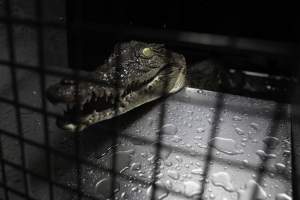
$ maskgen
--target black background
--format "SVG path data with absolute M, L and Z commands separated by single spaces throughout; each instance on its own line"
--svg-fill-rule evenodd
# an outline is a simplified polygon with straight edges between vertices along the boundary
M 114 44 L 119 41 L 136 40 L 142 39 L 147 41 L 156 42 L 157 40 L 134 37 L 122 36 L 122 31 L 126 33 L 126 27 L 135 27 L 167 31 L 173 30 L 226 35 L 232 37 L 243 37 L 247 38 L 268 40 L 287 43 L 294 44 L 299 42 L 299 32 L 298 27 L 299 23 L 296 3 L 275 1 L 187 1 L 180 0 L 166 1 L 118 1 L 114 0 L 106 1 L 97 1 L 69 0 L 67 3 L 67 20 L 68 24 L 95 24 L 99 30 L 107 29 L 101 25 L 108 25 L 114 27 L 118 27 L 117 33 L 96 31 L 85 27 L 81 29 L 70 29 L 69 34 L 69 58 L 71 67 L 78 67 L 86 69 L 92 69 L 97 65 L 101 64 L 111 51 Z M 206 56 L 208 52 L 213 55 L 218 54 L 218 51 L 211 51 L 211 49 L 197 49 L 189 47 L 178 46 L 166 41 L 161 41 L 185 55 L 188 61 L 199 60 Z M 231 56 L 231 51 L 222 50 L 222 54 Z M 279 70 L 274 67 L 273 71 Z M 275 67 L 275 62 L 271 61 Z

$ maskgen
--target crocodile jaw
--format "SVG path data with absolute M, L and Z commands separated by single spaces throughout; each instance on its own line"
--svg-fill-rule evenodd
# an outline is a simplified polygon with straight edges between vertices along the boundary
M 79 132 L 91 125 L 97 123 L 101 121 L 107 120 L 125 113 L 135 108 L 169 94 L 175 93 L 184 87 L 186 79 L 186 69 L 184 65 L 179 68 L 175 68 L 167 77 L 165 74 L 159 74 L 149 83 L 139 89 L 128 94 L 124 97 L 113 97 L 115 104 L 111 107 L 104 110 L 98 112 L 95 110 L 91 113 L 82 117 L 81 118 L 79 123 L 77 122 L 75 123 L 61 119 L 57 119 L 57 125 L 61 128 L 69 132 Z

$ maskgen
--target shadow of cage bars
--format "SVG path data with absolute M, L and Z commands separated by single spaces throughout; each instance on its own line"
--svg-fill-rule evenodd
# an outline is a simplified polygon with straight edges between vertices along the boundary
M 5 200 L 14 199 L 37 199 L 32 195 L 29 177 L 35 177 L 42 180 L 47 183 L 48 191 L 46 199 L 55 200 L 55 188 L 59 188 L 65 191 L 72 193 L 76 199 L 99 199 L 88 194 L 83 191 L 82 168 L 84 165 L 99 169 L 110 174 L 112 180 L 110 187 L 110 198 L 115 200 L 116 182 L 116 178 L 122 178 L 131 182 L 131 177 L 116 170 L 116 148 L 112 148 L 113 154 L 112 168 L 101 166 L 81 157 L 80 156 L 80 134 L 77 134 L 73 137 L 75 146 L 73 155 L 68 154 L 50 146 L 49 117 L 60 117 L 56 113 L 48 111 L 46 99 L 45 100 L 46 78 L 47 75 L 72 78 L 77 80 L 94 81 L 86 77 L 82 77 L 76 69 L 73 74 L 60 72 L 45 67 L 44 48 L 45 46 L 43 36 L 46 27 L 57 29 L 66 29 L 65 25 L 60 23 L 48 22 L 43 21 L 43 1 L 36 0 L 35 10 L 36 16 L 36 20 L 26 20 L 13 18 L 12 14 L 11 0 L 4 0 L 5 15 L 0 18 L 5 27 L 7 40 L 8 60 L 1 60 L 0 64 L 8 67 L 10 71 L 11 81 L 11 88 L 13 95 L 12 99 L 0 97 L 0 102 L 14 106 L 16 132 L 11 132 L 0 128 L 0 140 L 1 181 L 0 184 L 2 191 L 2 196 Z M 24 25 L 33 28 L 37 34 L 37 47 L 38 67 L 22 64 L 16 61 L 14 30 L 14 25 Z M 18 70 L 24 70 L 37 73 L 39 77 L 39 81 L 41 98 L 41 108 L 25 104 L 20 101 L 17 73 Z M 159 162 L 161 159 L 161 152 L 162 148 L 168 148 L 185 154 L 190 156 L 190 151 L 167 145 L 162 143 L 163 132 L 158 130 L 155 145 L 154 170 L 149 182 L 137 177 L 134 181 L 141 184 L 150 185 L 152 187 L 150 199 L 156 199 L 158 189 L 184 197 L 188 197 L 177 191 L 156 184 L 159 171 Z M 42 114 L 44 142 L 40 143 L 24 137 L 24 124 L 22 117 L 21 109 L 25 109 Z M 60 182 L 53 179 L 53 157 L 57 156 L 67 160 L 75 161 L 76 165 L 76 182 L 75 187 Z M 27 156 L 25 153 L 25 145 L 31 145 L 37 147 L 41 151 L 45 152 L 46 170 L 45 175 L 41 175 L 33 170 L 26 168 Z M 21 153 L 20 162 L 16 163 L 5 158 L 4 153 L 6 147 L 3 138 L 4 136 L 16 141 L 17 145 L 13 148 L 19 148 Z M 211 139 L 217 136 L 216 126 L 217 128 L 224 98 L 222 94 L 218 94 L 215 104 L 216 111 L 213 118 L 210 134 Z M 24 185 L 19 188 L 10 186 L 7 174 L 7 167 L 12 168 L 22 173 L 22 179 L 20 182 Z M 203 172 L 203 180 L 207 179 L 209 173 L 211 161 L 214 159 L 212 155 L 212 145 L 209 145 L 206 155 L 200 155 L 194 152 L 194 155 L 201 157 L 205 160 L 205 164 Z M 276 134 L 278 127 L 276 122 L 282 114 L 282 109 L 279 104 L 273 116 L 273 122 L 271 128 L 271 134 Z M 253 166 L 247 166 L 252 169 L 257 169 L 257 183 L 261 183 L 261 178 L 266 169 L 267 163 L 262 162 L 261 167 Z M 159 123 L 157 129 L 161 130 L 164 124 L 166 108 L 164 103 L 160 105 Z M 117 127 L 119 126 L 115 124 L 111 128 L 113 137 L 112 146 L 116 146 L 119 135 Z M 122 136 L 130 140 L 138 140 L 148 144 L 154 143 L 144 138 L 133 138 L 123 133 Z M 115 90 L 120 89 L 119 75 L 118 71 L 115 72 Z M 199 199 L 202 199 L 205 189 L 205 182 L 203 181 L 201 189 Z M 116 96 L 115 107 L 115 114 L 118 115 L 118 99 Z M 232 166 L 239 167 L 240 163 L 232 163 Z M 166 79 L 164 88 L 167 88 L 168 80 Z M 220 158 L 216 162 L 227 162 Z M 256 195 L 257 191 L 253 191 L 253 197 Z M 79 22 L 78 27 L 85 25 Z M 165 94 L 164 89 L 160 93 Z M 265 152 L 270 151 L 265 148 Z M 278 51 L 282 52 L 282 48 Z M 266 52 L 269 49 L 265 48 Z

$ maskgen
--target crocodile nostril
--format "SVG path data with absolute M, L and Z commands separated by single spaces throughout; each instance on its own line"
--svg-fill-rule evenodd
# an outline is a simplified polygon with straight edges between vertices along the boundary
M 67 85 L 71 85 L 75 84 L 75 81 L 71 79 L 63 79 L 61 82 L 61 84 Z

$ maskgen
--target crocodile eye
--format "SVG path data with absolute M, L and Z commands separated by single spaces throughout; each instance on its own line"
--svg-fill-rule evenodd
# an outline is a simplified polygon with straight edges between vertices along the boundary
M 153 56 L 154 54 L 154 53 L 151 49 L 147 47 L 148 48 L 144 48 L 142 51 L 144 57 L 145 56 L 147 58 L 149 58 Z

